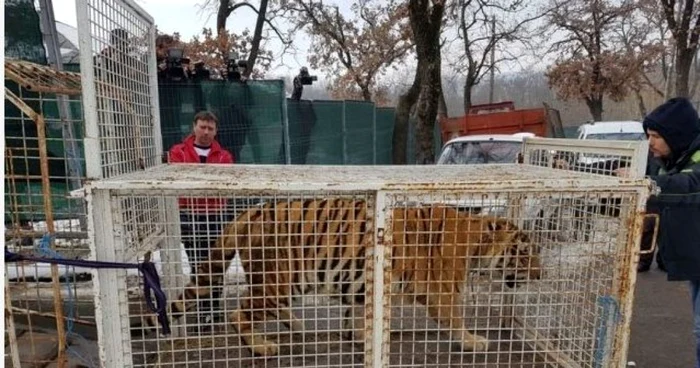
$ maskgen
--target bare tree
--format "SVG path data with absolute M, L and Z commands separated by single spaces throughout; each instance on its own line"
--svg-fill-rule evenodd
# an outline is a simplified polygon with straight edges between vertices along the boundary
M 667 24 L 671 32 L 674 41 L 675 55 L 674 54 L 675 86 L 673 94 L 674 96 L 690 97 L 690 90 L 688 82 L 692 64 L 698 49 L 698 42 L 700 35 L 700 10 L 695 5 L 695 0 L 686 0 L 678 3 L 674 0 L 660 0 Z
M 338 6 L 325 4 L 321 1 L 303 0 L 293 0 L 288 5 L 295 13 L 294 21 L 298 28 L 307 30 L 313 38 L 309 60 L 312 67 L 326 71 L 330 76 L 335 76 L 330 87 L 333 96 L 337 98 L 354 98 L 372 101 L 377 97 L 379 101 L 385 101 L 387 93 L 386 87 L 377 84 L 377 76 L 396 63 L 401 61 L 413 46 L 410 35 L 410 27 L 408 23 L 406 4 L 373 0 L 362 0 L 352 5 L 353 15 L 343 15 Z
M 619 43 L 626 54 L 627 60 L 640 60 L 638 73 L 631 73 L 627 82 L 629 88 L 633 91 L 637 104 L 639 115 L 642 119 L 648 113 L 642 91 L 646 86 L 663 97 L 663 93 L 651 80 L 649 75 L 658 69 L 659 65 L 665 66 L 667 53 L 664 45 L 663 28 L 649 27 L 658 17 L 659 12 L 649 6 L 652 1 L 646 0 L 641 0 L 633 10 L 624 17 L 621 17 L 614 31 L 614 42 Z
M 233 36 L 238 36 L 226 30 L 226 23 L 228 18 L 238 9 L 248 8 L 257 14 L 256 25 L 252 35 L 245 31 L 247 38 L 245 42 L 250 44 L 247 55 L 247 61 L 248 67 L 243 74 L 246 78 L 250 76 L 258 59 L 261 54 L 261 46 L 262 42 L 269 38 L 264 34 L 264 25 L 267 24 L 270 30 L 272 30 L 283 45 L 283 50 L 279 53 L 283 54 L 292 46 L 291 35 L 293 31 L 283 32 L 279 26 L 275 24 L 274 19 L 278 17 L 284 18 L 288 12 L 284 6 L 286 0 L 260 0 L 259 4 L 255 5 L 248 1 L 222 0 L 205 0 L 200 7 L 203 11 L 216 14 L 216 32 L 219 39 L 224 39 Z M 228 59 L 228 54 L 224 56 Z
M 483 77 L 493 72 L 499 63 L 509 60 L 513 60 L 518 57 L 509 52 L 507 46 L 517 41 L 525 44 L 528 38 L 526 26 L 534 21 L 543 17 L 545 13 L 541 12 L 534 16 L 525 15 L 526 6 L 531 3 L 521 0 L 454 0 L 451 4 L 448 17 L 449 23 L 456 26 L 458 39 L 461 44 L 461 52 L 457 61 L 450 63 L 452 67 L 465 75 L 465 82 L 463 88 L 463 98 L 465 115 L 472 103 L 472 89 L 481 82 Z M 495 51 L 499 51 L 499 57 L 495 58 Z
M 604 96 L 608 96 L 614 101 L 619 101 L 629 93 L 629 80 L 636 77 L 646 60 L 646 54 L 630 54 L 624 50 L 620 52 L 610 37 L 615 26 L 622 19 L 630 15 L 637 4 L 631 0 L 625 0 L 621 3 L 614 3 L 608 0 L 554 0 L 554 5 L 547 17 L 550 26 L 555 30 L 563 33 L 564 38 L 554 43 L 551 48 L 560 55 L 554 65 L 549 68 L 546 74 L 551 86 L 555 88 L 559 97 L 565 99 L 581 99 L 585 101 L 594 120 L 602 121 Z
M 195 61 L 203 61 L 206 66 L 215 70 L 225 70 L 229 56 L 229 52 L 232 51 L 239 55 L 251 54 L 253 45 L 249 40 L 250 36 L 246 30 L 239 35 L 232 34 L 225 30 L 215 35 L 211 29 L 203 28 L 201 35 L 193 36 L 189 42 L 183 42 L 187 54 Z M 260 78 L 270 69 L 273 58 L 273 53 L 269 50 L 260 47 L 255 50 L 257 62 L 246 69 L 246 77 Z
M 429 164 L 434 162 L 433 130 L 438 110 L 439 100 L 442 92 L 441 69 L 441 44 L 440 40 L 446 5 L 444 0 L 409 0 L 409 16 L 418 62 L 414 83 L 406 94 L 401 97 L 398 107 L 410 109 L 415 102 L 416 106 L 416 164 Z M 397 110 L 397 119 L 400 117 Z M 403 124 L 397 120 L 398 125 Z

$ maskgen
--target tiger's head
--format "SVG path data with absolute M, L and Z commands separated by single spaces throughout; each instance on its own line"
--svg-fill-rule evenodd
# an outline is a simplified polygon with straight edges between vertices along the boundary
M 480 264 L 488 273 L 497 277 L 501 277 L 509 288 L 513 288 L 526 281 L 540 279 L 541 273 L 541 265 L 539 255 L 539 247 L 531 241 L 530 237 L 513 223 L 502 218 L 487 218 L 485 226 L 485 240 Z

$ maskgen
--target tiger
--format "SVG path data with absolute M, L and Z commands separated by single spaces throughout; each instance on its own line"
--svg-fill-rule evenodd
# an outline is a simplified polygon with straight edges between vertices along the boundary
M 302 332 L 304 324 L 291 313 L 290 300 L 318 290 L 329 292 L 347 308 L 343 320 L 343 328 L 360 341 L 364 341 L 364 316 L 358 316 L 356 306 L 364 306 L 366 253 L 374 241 L 374 218 L 368 215 L 368 201 L 361 199 L 334 198 L 330 199 L 285 200 L 248 209 L 227 225 L 211 250 L 208 262 L 201 262 L 185 288 L 171 304 L 173 319 L 196 307 L 196 299 L 209 296 L 212 288 L 222 285 L 224 274 L 237 252 L 240 257 L 249 284 L 239 302 L 239 308 L 229 314 L 229 320 L 255 356 L 273 356 L 279 353 L 278 343 L 255 331 L 254 326 L 272 317 L 281 322 L 292 332 Z M 464 287 L 470 270 L 484 269 L 504 280 L 510 288 L 540 277 L 539 248 L 529 240 L 528 235 L 506 219 L 469 214 L 452 207 L 430 205 L 421 207 L 396 208 L 391 211 L 391 241 L 384 242 L 390 247 L 391 260 L 392 302 L 418 301 L 426 307 L 429 315 L 445 328 L 457 328 L 458 341 L 464 350 L 488 351 L 489 339 L 467 331 L 458 299 Z M 157 329 L 157 319 L 153 317 L 145 320 L 151 329 Z

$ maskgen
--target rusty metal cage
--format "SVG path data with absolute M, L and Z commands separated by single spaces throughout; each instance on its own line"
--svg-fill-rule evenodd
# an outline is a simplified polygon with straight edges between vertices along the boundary
M 100 270 L 95 273 L 100 356 L 105 366 L 338 367 L 356 366 L 571 367 L 622 367 L 625 362 L 642 214 L 651 186 L 649 180 L 556 169 L 530 164 L 503 165 L 367 167 L 208 165 L 161 165 L 144 172 L 92 182 L 86 187 L 96 259 L 106 261 L 155 260 L 166 296 L 171 333 L 167 335 L 140 293 L 144 281 L 121 270 Z M 570 229 L 579 211 L 573 198 L 596 204 L 583 208 L 592 218 L 592 228 Z M 129 203 L 147 199 L 155 204 L 144 211 L 131 210 Z M 571 237 L 556 236 L 563 231 L 582 234 Z M 602 210 L 601 200 L 615 211 Z M 630 160 L 635 166 L 641 155 Z
M 80 75 L 76 73 L 55 71 L 49 67 L 25 61 L 7 59 L 4 64 L 6 109 L 4 122 L 5 140 L 5 248 L 12 252 L 53 257 L 84 258 L 90 254 L 87 238 L 86 207 L 84 199 L 71 197 L 70 192 L 81 187 L 84 180 L 84 153 L 82 144 L 83 126 L 80 96 L 81 92 Z M 6 330 L 10 343 L 7 349 L 8 362 L 15 367 L 40 365 L 72 359 L 68 354 L 80 337 L 74 332 L 95 327 L 92 288 L 89 271 L 74 267 L 61 267 L 26 262 L 14 263 L 6 262 L 5 266 Z

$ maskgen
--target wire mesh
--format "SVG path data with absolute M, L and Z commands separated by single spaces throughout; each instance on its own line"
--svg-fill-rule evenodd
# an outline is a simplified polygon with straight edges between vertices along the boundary
M 57 73 L 45 66 L 16 61 L 11 63 L 10 69 L 23 71 L 8 75 L 5 81 L 6 92 L 5 117 L 5 239 L 6 249 L 13 252 L 51 258 L 85 258 L 90 254 L 87 239 L 86 208 L 84 200 L 71 197 L 70 192 L 81 187 L 84 179 L 83 123 L 79 91 L 74 88 L 55 88 L 59 86 L 79 86 L 79 74 Z M 78 336 L 75 331 L 95 325 L 94 309 L 89 270 L 75 267 L 58 267 L 56 275 L 49 264 L 5 262 L 6 290 L 6 311 L 12 320 L 15 343 L 11 348 L 22 365 L 48 364 L 58 357 L 72 359 L 75 351 L 71 345 Z M 72 94 L 61 99 L 55 94 L 35 91 L 52 90 Z M 59 114 L 59 102 L 66 101 L 66 115 Z M 46 152 L 46 166 L 42 165 L 42 154 Z
M 186 196 L 156 195 L 147 198 L 161 203 L 161 208 L 178 209 L 165 222 L 142 216 L 138 222 L 145 226 L 164 228 L 161 240 L 174 246 L 153 254 L 164 277 L 165 292 L 169 294 L 173 336 L 163 337 L 157 335 L 152 312 L 147 309 L 140 293 L 142 286 L 137 275 L 127 273 L 121 284 L 128 296 L 128 316 L 132 322 L 129 338 L 122 342 L 134 366 L 196 366 L 239 367 L 260 366 L 260 355 L 267 357 L 264 367 L 311 367 L 364 366 L 365 271 L 367 255 L 365 245 L 375 232 L 367 218 L 373 202 L 367 194 L 343 192 L 320 197 L 315 193 L 279 193 L 271 195 L 247 196 L 190 193 Z M 124 204 L 146 198 L 119 195 L 113 202 L 119 206 L 116 213 L 127 214 Z M 138 241 L 131 244 L 130 249 L 147 249 L 148 245 Z M 133 218 L 120 215 L 116 223 L 129 223 Z M 125 240 L 133 238 L 126 229 Z
M 527 164 L 601 175 L 610 175 L 630 177 L 640 177 L 644 175 L 646 168 L 648 145 L 648 141 L 616 141 L 563 139 L 529 138 L 525 140 L 523 151 Z
M 410 243 L 423 247 L 392 250 L 391 294 L 384 296 L 391 300 L 391 339 L 389 345 L 389 366 L 410 367 L 442 365 L 472 367 L 593 367 L 608 366 L 611 347 L 616 336 L 619 316 L 609 320 L 622 304 L 618 265 L 628 261 L 627 247 L 632 231 L 629 219 L 635 216 L 637 194 L 612 191 L 590 191 L 562 190 L 555 193 L 539 193 L 533 197 L 532 192 L 482 193 L 468 195 L 435 193 L 418 196 L 403 194 L 390 197 L 388 223 L 392 223 L 391 244 L 395 247 Z M 591 209 L 592 227 L 569 229 L 582 213 L 564 207 L 572 203 L 561 198 L 578 198 L 596 203 L 602 199 L 621 199 L 616 208 L 621 216 L 614 217 Z M 409 222 L 417 203 L 432 204 L 420 216 L 431 220 L 419 226 Z M 557 230 L 548 226 L 547 213 L 567 214 L 571 219 Z M 553 236 L 563 231 L 585 233 L 574 240 Z
M 141 279 L 134 273 L 105 270 L 98 273 L 106 360 L 120 366 L 207 366 L 324 367 L 355 366 L 586 367 L 612 366 L 625 360 L 618 346 L 628 337 L 636 248 L 642 224 L 637 214 L 649 192 L 646 181 L 513 164 L 445 167 L 361 167 L 214 165 L 166 165 L 91 184 L 94 224 L 101 224 L 101 232 L 95 232 L 98 260 L 134 262 L 152 251 L 167 295 L 172 334 L 165 337 L 155 316 L 144 304 Z M 614 204 L 614 213 L 591 207 L 575 207 L 573 203 L 599 203 L 605 199 Z M 144 213 L 130 210 L 129 203 L 149 200 L 154 204 Z M 593 219 L 591 228 L 578 228 L 573 225 L 582 214 Z M 354 300 L 359 308 L 345 308 Z
M 162 159 L 155 65 L 155 27 L 152 19 L 130 0 L 77 0 L 77 14 L 81 53 L 81 71 L 86 122 L 87 167 L 89 178 L 109 177 L 143 169 L 159 164 Z

